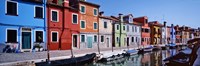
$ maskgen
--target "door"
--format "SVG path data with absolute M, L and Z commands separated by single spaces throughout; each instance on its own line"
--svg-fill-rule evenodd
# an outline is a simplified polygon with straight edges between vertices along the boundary
M 22 32 L 22 49 L 31 49 L 31 32 Z
M 88 48 L 92 48 L 92 37 L 87 37 L 87 42 Z
M 77 48 L 78 47 L 77 43 L 78 45 L 77 41 L 78 43 L 78 36 L 77 35 L 73 35 L 73 47 Z
M 129 46 L 129 37 L 127 37 L 127 46 Z
M 107 47 L 109 47 L 109 42 L 110 44 L 109 38 L 107 38 Z

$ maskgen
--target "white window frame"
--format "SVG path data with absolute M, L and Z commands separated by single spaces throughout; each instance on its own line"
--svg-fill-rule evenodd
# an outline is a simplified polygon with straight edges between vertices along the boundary
M 127 31 L 126 30 L 126 27 L 127 26 L 123 25 L 123 31 Z M 124 30 L 124 29 L 125 29 L 125 30 Z
M 18 14 L 18 2 L 16 1 L 6 0 L 5 3 L 5 12 L 7 15 L 7 2 L 11 2 L 16 3 L 17 9 L 17 16 Z
M 72 13 L 72 24 L 78 24 L 78 14 L 76 13 Z M 77 17 L 77 23 L 73 23 L 73 15 L 76 15 Z
M 55 43 L 53 42 L 58 42 L 59 38 L 59 34 L 58 31 L 51 31 L 51 41 L 51 42 Z M 53 38 L 52 37 L 53 36 L 52 33 L 57 33 L 57 41 L 52 41 Z
M 117 43 L 121 42 L 120 41 L 119 37 L 116 37 Z M 118 39 L 117 40 L 117 38 L 118 38 Z
M 36 42 L 36 31 L 42 31 L 43 33 L 43 39 L 42 37 L 44 43 L 44 31 L 42 30 L 35 30 L 34 33 L 34 42 Z
M 80 13 L 82 14 L 86 14 L 86 6 L 84 5 L 80 5 Z M 85 12 L 81 12 L 81 8 L 82 6 L 85 7 Z
M 86 22 L 85 20 L 80 20 L 80 28 L 82 29 L 86 29 Z M 83 28 L 81 27 L 82 21 L 84 21 L 85 23 L 85 28 Z
M 85 42 L 84 40 L 85 43 L 86 41 L 86 35 L 85 34 L 81 34 L 80 37 L 80 42 L 83 43 L 82 40 L 82 35 L 84 35 Z
M 97 41 L 96 42 L 98 42 L 98 36 L 97 35 L 94 35 L 93 38 L 93 42 L 95 42 L 94 38 L 94 36 L 96 36 Z
M 78 40 L 79 38 L 78 39 L 79 35 L 77 34 L 72 34 L 72 46 L 70 47 L 74 48 L 78 48 L 79 42 Z M 77 42 L 77 47 L 73 47 L 73 43 L 74 45 L 73 40 L 74 39 L 73 36 L 76 35 L 77 35 L 77 40 L 76 38 Z
M 94 22 L 93 25 L 93 31 L 94 30 L 97 30 L 98 29 L 98 23 L 97 22 Z M 96 24 L 97 28 L 97 29 L 94 28 L 95 27 L 94 24 L 96 23 L 97 25 Z
M 35 5 L 34 8 L 34 17 L 38 18 L 36 16 L 36 7 L 41 7 L 43 10 L 42 16 L 43 14 L 42 18 L 44 18 L 44 7 L 42 6 Z
M 98 9 L 97 8 L 93 8 L 93 15 L 95 16 L 99 15 L 98 14 Z M 96 10 L 97 14 L 95 15 L 94 10 Z
M 109 22 L 105 21 L 103 23 L 103 28 L 105 29 L 109 28 L 108 27 L 108 23 Z M 104 26 L 106 22 L 106 28 Z
M 7 42 L 7 30 L 16 30 L 17 31 L 16 35 L 17 33 L 16 37 L 17 35 L 17 43 L 18 41 L 18 29 L 16 28 L 6 28 L 6 32 L 5 30 L 6 33 L 5 38 L 5 42 Z
M 120 26 L 117 24 L 116 23 L 116 30 L 119 30 L 120 28 Z M 118 26 L 119 28 L 117 29 Z
M 54 22 L 59 22 L 59 11 L 58 10 L 51 10 L 51 21 Z M 57 12 L 57 21 L 54 21 L 52 18 L 52 12 L 54 12 L 52 11 Z

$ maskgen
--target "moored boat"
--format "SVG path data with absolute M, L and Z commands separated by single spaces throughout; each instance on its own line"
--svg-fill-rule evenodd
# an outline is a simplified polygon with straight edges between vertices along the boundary
M 127 50 L 125 54 L 126 55 L 130 56 L 133 55 L 137 54 L 138 52 L 139 51 L 134 49 L 132 50 Z

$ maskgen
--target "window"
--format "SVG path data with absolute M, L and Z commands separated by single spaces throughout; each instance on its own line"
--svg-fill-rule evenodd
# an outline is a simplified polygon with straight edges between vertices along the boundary
M 119 30 L 119 25 L 117 25 L 117 30 Z
M 134 32 L 134 26 L 132 26 L 132 32 Z
M 58 42 L 58 32 L 53 32 L 50 34 L 52 34 L 51 39 L 52 37 L 52 42 Z
M 96 8 L 95 10 L 94 8 L 93 12 L 94 16 L 97 16 L 98 13 Z
M 35 16 L 33 17 L 38 18 L 43 18 L 43 7 L 36 6 L 35 9 Z
M 85 35 L 81 35 L 81 42 L 85 42 Z
M 97 23 L 94 23 L 93 28 L 96 29 L 97 29 Z
M 97 37 L 98 36 L 94 35 L 94 42 L 97 42 Z
M 138 42 L 138 38 L 136 36 L 136 42 Z
M 18 6 L 17 2 L 11 1 L 7 1 L 7 5 L 5 6 L 7 6 L 6 10 L 6 14 L 11 15 L 18 15 L 18 13 L 16 12 L 18 12 L 17 8 L 18 10 L 17 6 Z
M 81 23 L 81 28 L 84 29 L 86 28 L 86 22 L 82 20 Z
M 78 15 L 77 14 L 73 14 L 72 17 L 73 17 L 72 20 L 73 20 L 72 23 L 74 24 L 78 24 Z
M 118 44 L 120 40 L 119 41 L 119 37 L 116 38 L 117 42 Z
M 134 37 L 132 37 L 132 42 L 134 42 Z
M 135 27 L 135 32 L 137 32 L 137 27 Z
M 123 26 L 123 30 L 125 31 L 125 26 Z
M 52 10 L 51 13 L 51 21 L 58 22 L 58 18 L 59 20 L 58 16 L 59 17 L 58 15 L 58 11 Z
M 85 14 L 85 8 L 86 10 L 85 6 L 81 6 L 81 11 L 80 9 L 81 13 Z
M 107 28 L 107 22 L 104 22 L 104 28 Z
M 104 36 L 101 36 L 101 42 L 104 42 Z
M 17 30 L 12 30 L 8 29 L 7 32 L 7 42 L 12 43 L 16 43 L 17 41 Z
M 146 38 L 142 38 L 142 42 L 144 42 Z
M 36 31 L 36 33 L 35 37 L 36 37 L 35 41 L 38 42 L 43 42 L 43 31 Z
M 127 31 L 129 31 L 129 26 L 127 24 Z

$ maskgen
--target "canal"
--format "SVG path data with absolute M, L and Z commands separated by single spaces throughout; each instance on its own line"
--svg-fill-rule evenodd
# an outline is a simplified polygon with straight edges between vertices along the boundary
M 179 50 L 174 49 L 170 49 L 168 50 L 163 50 L 150 52 L 142 54 L 133 55 L 131 56 L 127 56 L 123 58 L 117 60 L 106 62 L 99 62 L 87 64 L 84 66 L 164 66 L 164 64 L 163 60 L 166 58 L 176 54 L 178 51 Z

